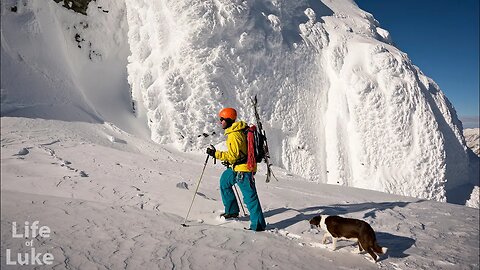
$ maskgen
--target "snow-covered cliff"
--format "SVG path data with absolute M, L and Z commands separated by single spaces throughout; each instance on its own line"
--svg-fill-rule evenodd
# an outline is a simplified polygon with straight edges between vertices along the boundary
M 252 95 L 259 95 L 261 116 L 265 122 L 275 164 L 318 182 L 346 185 L 444 201 L 448 190 L 468 182 L 468 160 L 460 123 L 453 107 L 438 86 L 411 63 L 407 55 L 393 46 L 388 31 L 381 28 L 372 15 L 359 9 L 353 1 L 283 1 L 275 0 L 229 1 L 163 1 L 159 2 L 126 0 L 130 47 L 132 52 L 128 65 L 129 81 L 138 102 L 144 105 L 154 140 L 161 143 L 174 143 L 184 150 L 201 149 L 212 142 L 217 144 L 223 137 L 218 129 L 216 113 L 221 108 L 228 105 L 239 109 L 242 120 L 254 121 L 249 99 Z M 217 135 L 205 137 L 200 134 L 212 134 L 215 130 Z

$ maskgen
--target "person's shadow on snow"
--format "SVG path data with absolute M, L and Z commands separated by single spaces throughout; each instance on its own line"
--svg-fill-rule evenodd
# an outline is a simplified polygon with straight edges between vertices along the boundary
M 280 229 L 284 229 L 299 222 L 307 221 L 320 214 L 333 215 L 347 215 L 352 213 L 366 211 L 362 218 L 364 219 L 368 217 L 376 219 L 376 212 L 397 207 L 404 207 L 411 203 L 419 203 L 425 200 L 419 200 L 414 202 L 386 202 L 376 203 L 372 202 L 355 204 L 338 204 L 323 206 L 317 206 L 300 209 L 289 208 L 283 207 L 266 211 L 264 213 L 265 219 L 287 211 L 295 211 L 299 213 L 295 216 L 269 225 L 272 227 Z

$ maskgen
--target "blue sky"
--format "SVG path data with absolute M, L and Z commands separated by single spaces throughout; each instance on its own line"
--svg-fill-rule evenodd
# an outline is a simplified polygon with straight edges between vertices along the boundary
M 389 0 L 354 0 L 360 8 L 372 14 L 380 23 L 381 27 L 389 31 L 396 46 L 408 54 L 413 63 L 436 82 L 454 106 L 465 127 L 479 127 L 479 105 L 479 0 L 403 0 L 399 1 Z

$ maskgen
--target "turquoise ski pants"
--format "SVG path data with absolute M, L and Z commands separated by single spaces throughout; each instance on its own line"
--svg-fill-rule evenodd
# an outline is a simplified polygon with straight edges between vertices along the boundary
M 239 208 L 233 188 L 236 182 L 237 183 L 243 195 L 243 199 L 247 207 L 250 214 L 250 229 L 256 231 L 261 231 L 265 230 L 266 226 L 265 220 L 257 193 L 254 180 L 251 172 L 235 172 L 229 167 L 222 175 L 220 179 L 220 189 L 223 203 L 225 207 L 225 214 L 239 214 Z

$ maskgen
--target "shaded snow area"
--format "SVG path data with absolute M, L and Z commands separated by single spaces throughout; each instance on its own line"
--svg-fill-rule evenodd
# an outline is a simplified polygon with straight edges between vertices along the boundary
M 193 1 L 91 0 L 85 17 L 49 0 L 4 0 L 1 5 L 1 269 L 369 269 L 479 269 L 478 157 L 467 147 L 455 111 L 437 85 L 418 70 L 402 52 L 392 45 L 392 38 L 371 15 L 359 9 L 352 1 L 226 1 Z M 225 147 L 223 133 L 217 122 L 217 111 L 224 106 L 237 107 L 241 119 L 254 123 L 249 97 L 258 94 L 260 115 L 266 129 L 277 181 L 265 182 L 265 164 L 260 164 L 255 182 L 268 227 L 265 232 L 246 231 L 248 216 L 228 221 L 218 217 L 223 211 L 218 179 L 224 169 L 221 164 L 207 163 L 186 227 L 182 226 L 204 165 L 207 144 Z M 358 254 L 355 242 L 340 240 L 334 252 L 330 243 L 321 243 L 323 232 L 311 228 L 307 220 L 319 214 L 336 215 L 364 220 L 374 228 L 379 245 L 389 249 L 375 265 L 366 253 Z
M 126 0 L 128 24 L 128 39 L 132 53 L 129 57 L 128 72 L 134 98 L 148 118 L 153 140 L 162 143 L 172 143 L 182 150 L 204 149 L 209 143 L 218 144 L 224 137 L 218 128 L 216 114 L 224 105 L 238 108 L 241 119 L 254 123 L 249 97 L 259 95 L 260 115 L 267 131 L 273 162 L 312 181 L 372 189 L 391 193 L 465 204 L 476 180 L 467 174 L 469 163 L 460 123 L 453 107 L 436 84 L 411 63 L 407 55 L 392 45 L 390 36 L 371 15 L 359 9 L 353 1 L 232 1 L 228 0 L 208 1 L 166 1 Z M 448 193 L 464 185 L 468 186 L 460 197 L 450 200 Z
M 1 84 L 2 116 L 40 117 L 46 119 L 54 119 L 68 121 L 101 122 L 110 122 L 128 132 L 148 137 L 148 128 L 132 115 L 130 88 L 128 83 L 126 66 L 129 49 L 127 41 L 127 27 L 124 4 L 101 0 L 90 3 L 88 11 L 88 17 L 63 8 L 61 3 L 46 0 L 36 1 L 25 1 L 7 0 L 2 2 Z
M 246 231 L 250 221 L 242 215 L 239 219 L 227 221 L 218 218 L 223 209 L 217 180 L 223 169 L 221 164 L 208 163 L 187 222 L 188 227 L 181 227 L 191 200 L 206 157 L 202 154 L 188 154 L 141 139 L 104 124 L 10 117 L 2 117 L 1 171 L 2 175 L 1 204 L 1 269 L 24 269 L 18 266 L 6 266 L 6 249 L 10 250 L 11 260 L 16 260 L 16 254 L 30 253 L 31 248 L 24 244 L 31 240 L 37 253 L 51 253 L 54 259 L 52 266 L 41 266 L 37 269 L 319 269 L 364 269 L 479 269 L 479 210 L 463 206 L 394 195 L 361 189 L 309 182 L 278 167 L 274 168 L 279 180 L 267 184 L 263 173 L 257 174 L 257 188 L 268 225 L 265 232 Z M 362 219 L 373 227 L 380 245 L 388 248 L 388 252 L 375 264 L 368 260 L 369 254 L 356 254 L 357 247 L 352 241 L 339 241 L 337 251 L 330 251 L 331 243 L 321 244 L 323 233 L 309 227 L 308 219 L 320 213 Z M 23 234 L 24 223 L 39 221 L 38 227 L 47 226 L 51 231 L 48 237 L 20 239 L 12 237 L 12 223 L 17 222 L 16 234 Z M 125 143 L 110 142 L 109 135 L 118 138 Z M 28 149 L 29 154 L 17 155 L 22 148 Z

